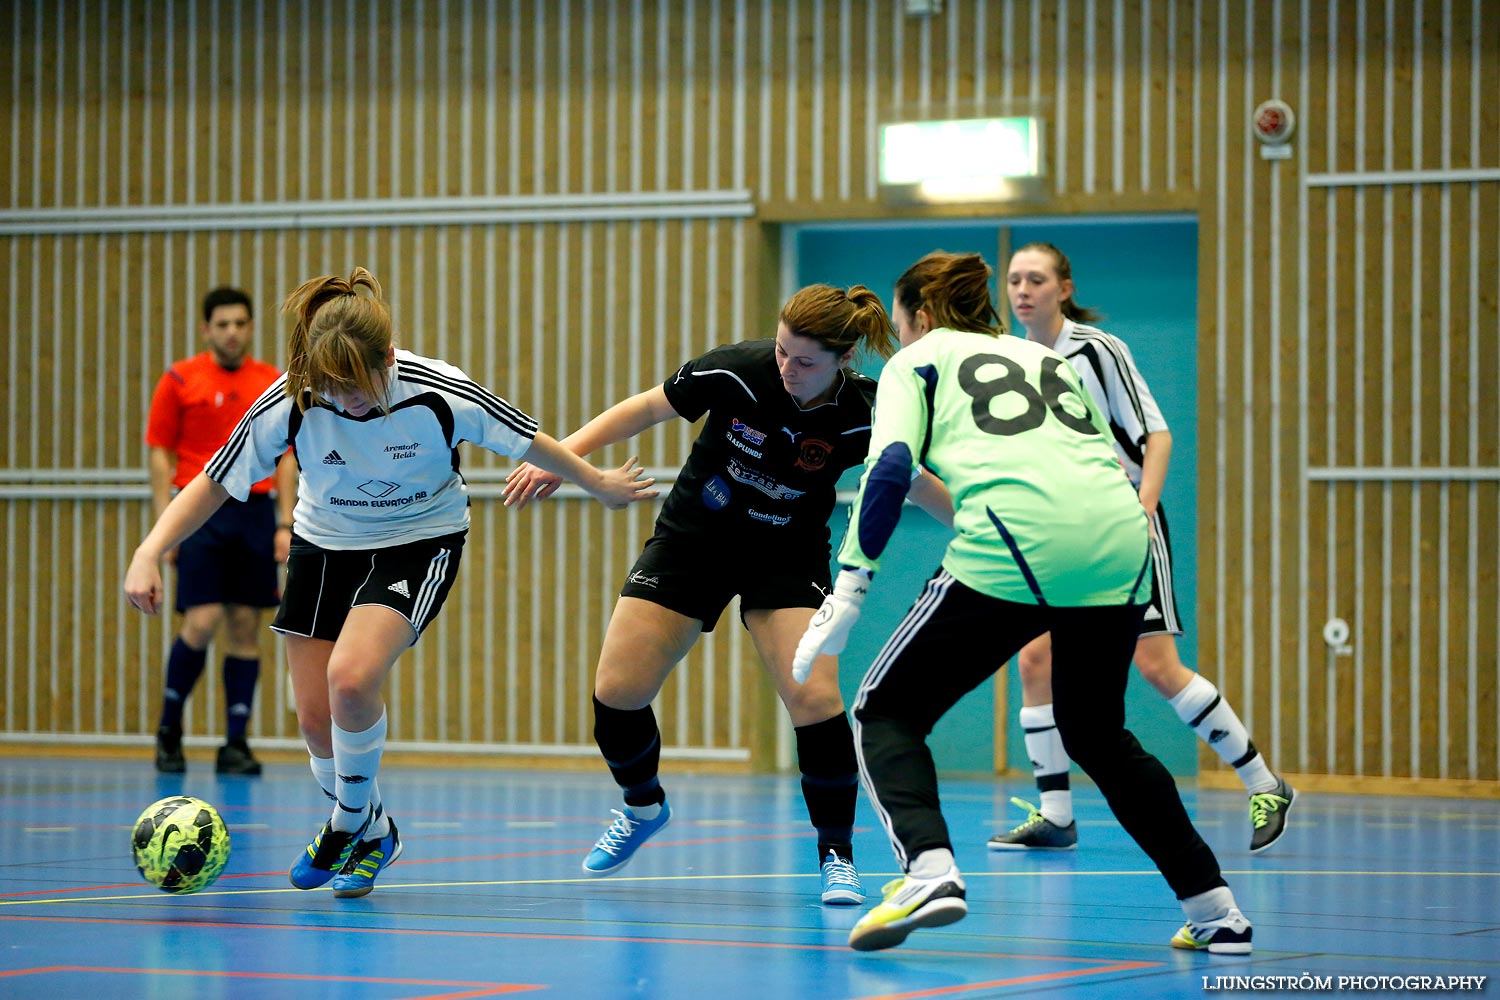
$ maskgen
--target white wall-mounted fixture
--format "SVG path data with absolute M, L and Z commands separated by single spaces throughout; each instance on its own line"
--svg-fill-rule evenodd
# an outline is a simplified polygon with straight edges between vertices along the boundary
M 891 201 L 925 203 L 1023 200 L 1037 196 L 1043 172 L 1041 119 L 1033 116 L 1018 116 L 894 122 L 880 125 L 879 180 L 883 194 Z

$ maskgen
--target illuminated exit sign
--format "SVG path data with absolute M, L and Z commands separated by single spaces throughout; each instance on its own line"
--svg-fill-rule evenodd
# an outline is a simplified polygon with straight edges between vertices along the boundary
M 1036 179 L 1042 175 L 1040 119 L 1033 117 L 1005 117 L 895 123 L 881 126 L 880 147 L 880 184 L 897 199 L 928 202 L 1010 200 L 1034 195 Z

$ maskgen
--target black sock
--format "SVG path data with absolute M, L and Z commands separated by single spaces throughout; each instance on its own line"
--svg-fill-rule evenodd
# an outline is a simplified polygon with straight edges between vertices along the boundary
M 622 788 L 626 805 L 645 806 L 665 802 L 665 794 L 659 783 L 660 735 L 651 706 L 635 710 L 620 710 L 605 705 L 594 696 L 595 725 L 594 730 L 595 740 L 617 784 Z
M 203 672 L 206 661 L 206 650 L 193 650 L 180 636 L 175 640 L 168 656 L 161 714 L 158 726 L 180 729 L 186 700 Z
M 225 656 L 223 663 L 223 676 L 226 704 L 226 741 L 243 741 L 251 712 L 255 688 L 258 679 L 260 660 Z
M 817 831 L 819 864 L 825 860 L 830 848 L 846 860 L 852 861 L 852 836 L 858 787 L 858 770 L 852 728 L 843 712 L 822 722 L 795 728 L 802 789 L 810 820 Z

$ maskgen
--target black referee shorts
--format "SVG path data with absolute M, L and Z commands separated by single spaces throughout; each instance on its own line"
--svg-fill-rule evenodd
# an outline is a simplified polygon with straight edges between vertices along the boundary
M 378 549 L 354 550 L 326 550 L 294 535 L 281 605 L 271 628 L 285 634 L 337 641 L 350 609 L 370 604 L 388 607 L 407 619 L 414 631 L 413 644 L 442 608 L 457 575 L 466 533 L 462 532 Z
M 268 494 L 253 494 L 244 502 L 230 498 L 195 532 L 180 544 L 175 565 L 177 576 L 175 608 L 180 613 L 194 607 L 217 604 L 237 604 L 259 609 L 278 606 L 277 566 L 274 549 L 276 522 L 275 502 Z
M 702 632 L 712 632 L 724 608 L 739 594 L 742 619 L 744 611 L 820 607 L 831 586 L 830 554 L 826 546 L 808 546 L 811 552 L 792 551 L 786 554 L 726 545 L 714 538 L 681 538 L 658 534 L 649 539 L 621 589 L 620 595 L 648 601 L 702 622 Z

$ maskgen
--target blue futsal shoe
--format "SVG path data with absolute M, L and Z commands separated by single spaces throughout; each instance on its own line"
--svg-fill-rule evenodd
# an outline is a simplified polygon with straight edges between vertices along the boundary
M 821 867 L 823 886 L 821 900 L 825 905 L 857 905 L 864 902 L 865 897 L 861 881 L 853 862 L 842 857 L 831 848 Z
M 622 810 L 611 810 L 616 818 L 596 843 L 583 862 L 583 871 L 590 876 L 600 876 L 613 873 L 627 864 L 639 848 L 656 833 L 667 825 L 671 817 L 671 809 L 664 800 L 658 814 L 654 819 L 640 819 L 628 805 Z
M 356 832 L 334 831 L 330 822 L 326 822 L 321 830 L 289 869 L 289 880 L 294 887 L 305 890 L 321 887 L 339 873 L 348 859 L 353 848 L 371 821 L 368 815 L 365 822 Z
M 389 822 L 389 830 L 386 836 L 360 841 L 353 846 L 343 866 L 333 880 L 333 894 L 338 897 L 357 897 L 365 895 L 372 891 L 376 878 L 380 872 L 398 859 L 402 852 L 402 846 L 394 820 Z

